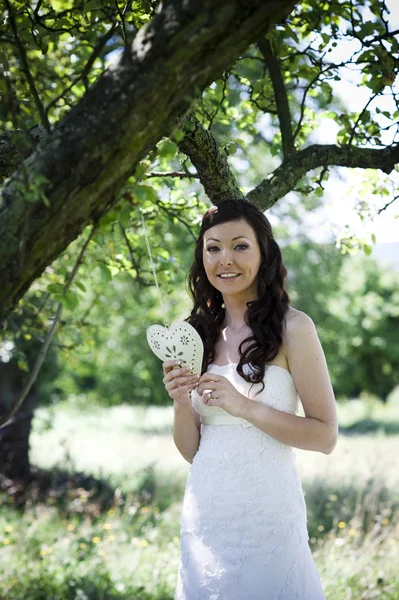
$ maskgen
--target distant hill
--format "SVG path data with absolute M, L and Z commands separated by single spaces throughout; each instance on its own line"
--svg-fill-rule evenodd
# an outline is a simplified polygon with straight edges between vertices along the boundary
M 399 242 L 391 242 L 389 243 L 378 243 L 373 246 L 372 256 L 379 262 L 384 265 L 389 266 L 399 271 Z

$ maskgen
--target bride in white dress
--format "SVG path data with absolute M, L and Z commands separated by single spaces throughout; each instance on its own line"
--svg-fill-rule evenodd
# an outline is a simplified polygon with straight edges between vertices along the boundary
M 313 322 L 306 314 L 291 307 L 284 285 L 286 271 L 268 220 L 254 205 L 244 200 L 235 200 L 210 208 L 204 216 L 188 281 L 195 304 L 187 321 L 197 329 L 204 343 L 203 375 L 194 377 L 173 361 L 163 362 L 165 388 L 174 402 L 174 441 L 181 454 L 191 465 L 186 485 L 180 523 L 181 557 L 174 600 L 326 600 L 308 542 L 306 506 L 293 448 L 331 453 L 336 445 L 338 431 L 335 401 L 324 354 Z M 297 416 L 299 398 L 306 417 Z M 238 274 L 230 279 L 220 277 L 224 273 Z

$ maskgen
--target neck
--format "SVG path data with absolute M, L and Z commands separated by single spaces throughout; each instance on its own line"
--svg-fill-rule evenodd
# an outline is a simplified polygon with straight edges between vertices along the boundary
M 228 300 L 230 299 L 224 299 L 225 307 L 225 313 L 222 328 L 228 328 L 232 332 L 238 332 L 242 330 L 246 325 L 245 319 L 245 315 L 247 307 L 244 303 L 244 307 L 241 303 L 235 303 Z
M 231 332 L 236 332 L 238 333 L 247 326 L 245 319 L 245 316 L 247 312 L 247 302 L 257 299 L 256 293 L 249 292 L 246 289 L 245 292 L 237 294 L 228 294 L 222 295 L 224 306 L 225 304 L 225 313 L 222 327 L 228 327 Z

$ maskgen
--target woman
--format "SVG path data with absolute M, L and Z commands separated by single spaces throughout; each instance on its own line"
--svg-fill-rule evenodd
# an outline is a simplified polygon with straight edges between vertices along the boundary
M 306 314 L 291 307 L 283 282 L 287 273 L 268 219 L 254 205 L 244 200 L 234 200 L 210 208 L 204 216 L 189 277 L 189 284 L 194 303 L 188 322 L 196 328 L 204 342 L 203 375 L 194 377 L 170 360 L 163 363 L 165 387 L 174 404 L 174 441 L 182 456 L 192 464 L 187 480 L 181 516 L 181 557 L 175 600 L 326 600 L 308 542 L 306 507 L 301 482 L 297 471 L 293 447 L 330 454 L 337 442 L 337 421 L 335 401 L 324 354 L 313 322 Z M 306 417 L 297 416 L 299 394 Z

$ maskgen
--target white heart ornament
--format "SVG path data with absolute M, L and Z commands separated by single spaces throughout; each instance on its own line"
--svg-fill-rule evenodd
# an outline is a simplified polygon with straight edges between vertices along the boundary
M 201 374 L 203 356 L 204 348 L 202 340 L 196 329 L 188 323 L 184 321 L 174 321 L 169 328 L 164 327 L 160 325 L 153 325 L 146 329 L 147 342 L 154 354 L 164 362 L 177 359 L 181 361 L 181 366 L 192 365 L 192 374 Z

